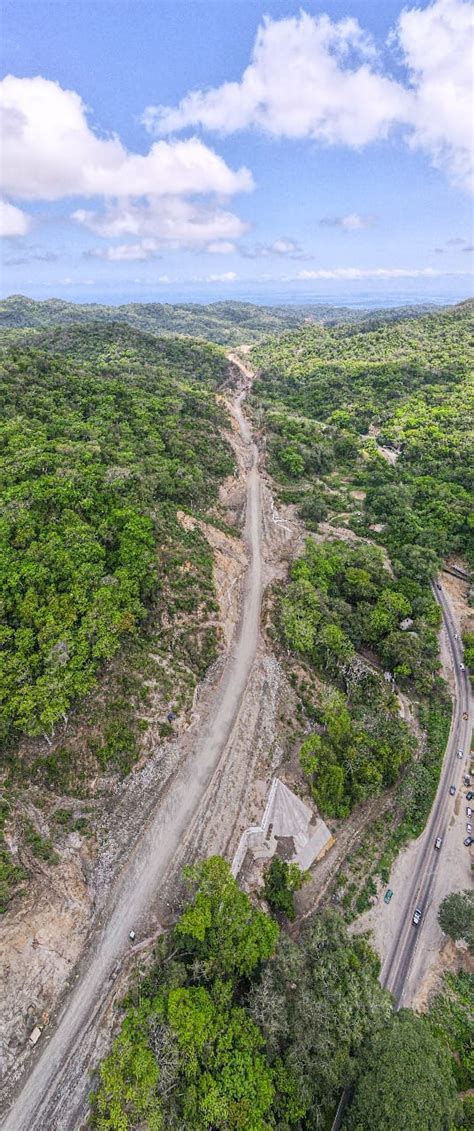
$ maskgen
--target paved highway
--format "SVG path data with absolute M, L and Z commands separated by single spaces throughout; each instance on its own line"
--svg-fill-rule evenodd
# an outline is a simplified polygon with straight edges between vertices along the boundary
M 461 805 L 465 805 L 463 779 L 468 769 L 471 737 L 471 692 L 468 672 L 460 669 L 462 654 L 460 641 L 455 638 L 456 631 L 449 605 L 443 590 L 435 586 L 433 592 L 441 607 L 445 629 L 452 657 L 455 680 L 455 694 L 451 727 L 437 793 L 425 831 L 419 839 L 417 856 L 414 861 L 413 877 L 400 904 L 400 914 L 396 931 L 381 972 L 381 984 L 391 992 L 398 1007 L 404 1004 L 404 990 L 417 948 L 423 945 L 423 932 L 426 915 L 431 906 L 437 870 L 443 867 L 443 847 L 438 851 L 434 848 L 436 837 L 445 837 L 453 811 L 455 800 L 449 793 L 450 785 L 455 784 L 458 793 L 462 793 Z M 421 907 L 423 915 L 418 928 L 413 923 L 414 907 Z M 464 751 L 463 760 L 457 757 L 458 748 Z M 467 852 L 460 838 L 459 852 Z M 467 719 L 462 718 L 467 713 Z

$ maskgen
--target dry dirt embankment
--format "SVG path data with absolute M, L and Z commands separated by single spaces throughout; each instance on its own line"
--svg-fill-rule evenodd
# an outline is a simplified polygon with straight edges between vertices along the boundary
M 245 516 L 246 569 L 234 579 L 241 592 L 240 618 L 228 648 L 197 698 L 192 723 L 169 754 L 171 775 L 158 803 L 153 760 L 124 783 L 114 825 L 93 878 L 97 910 L 93 934 L 81 961 L 71 973 L 70 990 L 64 996 L 62 1010 L 46 1030 L 33 1056 L 34 1063 L 4 1122 L 5 1131 L 67 1131 L 78 1126 L 83 1115 L 90 1085 L 89 1068 L 103 1051 L 107 1033 L 101 1035 L 101 1025 L 129 948 L 128 933 L 133 925 L 139 939 L 158 930 L 175 905 L 181 864 L 201 853 L 232 851 L 242 828 L 260 808 L 276 740 L 275 722 L 283 679 L 276 660 L 266 655 L 259 636 L 262 586 L 280 571 L 280 553 L 295 536 L 289 524 L 280 522 L 269 491 L 260 476 L 258 453 L 241 407 L 252 373 L 233 358 L 243 377 L 241 390 L 227 401 L 235 424 L 234 437 Z M 261 770 L 264 780 L 256 780 Z

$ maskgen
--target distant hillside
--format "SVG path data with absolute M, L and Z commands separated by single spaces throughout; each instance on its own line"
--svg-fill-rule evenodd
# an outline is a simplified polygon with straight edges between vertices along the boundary
M 408 316 L 420 316 L 432 307 L 425 305 L 378 311 L 357 310 L 329 305 L 260 306 L 244 302 L 227 301 L 205 305 L 191 304 L 132 303 L 118 306 L 109 306 L 97 304 L 78 304 L 57 299 L 38 301 L 19 295 L 13 295 L 0 303 L 0 329 L 47 329 L 53 326 L 79 324 L 94 322 L 125 322 L 143 331 L 159 335 L 168 334 L 194 336 L 228 346 L 238 345 L 244 342 L 257 342 L 270 335 L 297 328 L 307 322 L 329 325 L 340 323 L 368 323 L 372 325 Z
M 92 362 L 102 377 L 106 377 L 109 371 L 114 375 L 117 365 L 123 371 L 131 370 L 139 363 L 145 368 L 151 365 L 155 376 L 203 381 L 218 384 L 227 372 L 225 354 L 219 345 L 176 335 L 159 336 L 141 331 L 124 322 L 106 322 L 95 320 L 78 324 L 70 323 L 39 329 L 24 328 L 10 329 L 0 328 L 0 346 L 8 353 L 9 349 L 45 351 L 49 354 L 67 356 L 75 361 Z

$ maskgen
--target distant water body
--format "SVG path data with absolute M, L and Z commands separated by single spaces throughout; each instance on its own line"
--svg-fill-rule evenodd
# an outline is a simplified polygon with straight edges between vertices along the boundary
M 399 290 L 389 287 L 364 289 L 354 286 L 349 289 L 329 288 L 323 291 L 309 285 L 301 285 L 296 289 L 270 287 L 266 285 L 245 285 L 237 283 L 212 286 L 204 284 L 185 289 L 182 284 L 151 284 L 149 288 L 131 285 L 126 292 L 93 286 L 77 288 L 73 286 L 55 288 L 53 283 L 48 289 L 49 296 L 79 303 L 96 303 L 113 306 L 131 303 L 204 304 L 227 301 L 247 302 L 263 306 L 296 305 L 320 305 L 370 310 L 420 304 L 451 305 L 471 297 L 472 292 L 465 281 L 462 288 L 433 288 L 414 286 Z M 31 298 L 40 299 L 46 298 L 44 286 L 39 294 L 35 287 L 28 291 Z
M 426 294 L 409 292 L 388 293 L 382 292 L 346 292 L 339 294 L 290 292 L 286 291 L 276 292 L 248 291 L 242 292 L 228 288 L 224 290 L 208 291 L 191 294 L 187 291 L 174 290 L 163 293 L 162 291 L 136 296 L 129 293 L 111 297 L 99 296 L 92 301 L 113 305 L 131 303 L 165 303 L 169 304 L 184 303 L 204 304 L 227 301 L 247 302 L 264 306 L 295 305 L 320 305 L 358 309 L 368 309 L 393 308 L 407 305 L 426 304 L 441 305 L 454 304 L 471 296 L 464 291 L 457 294 L 433 293 Z M 76 294 L 74 301 L 91 301 L 91 296 L 83 297 Z

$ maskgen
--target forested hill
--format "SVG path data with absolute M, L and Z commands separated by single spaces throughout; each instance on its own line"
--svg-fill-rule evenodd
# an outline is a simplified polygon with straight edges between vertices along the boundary
M 227 364 L 222 348 L 215 344 L 178 336 L 157 336 L 140 330 L 124 322 L 109 322 L 91 321 L 80 324 L 65 324 L 42 329 L 30 329 L 0 330 L 0 345 L 7 353 L 13 350 L 39 350 L 66 356 L 78 361 L 92 362 L 98 367 L 97 374 L 105 376 L 109 367 L 125 374 L 129 362 L 145 364 L 144 375 L 148 372 L 149 379 L 155 388 L 160 377 L 203 381 L 210 386 L 221 383 Z M 132 380 L 137 381 L 138 371 L 134 368 Z
M 367 325 L 405 317 L 410 311 L 417 316 L 428 309 L 424 305 L 369 312 L 365 310 L 319 304 L 280 306 L 261 306 L 246 302 L 226 301 L 203 305 L 197 304 L 136 303 L 114 306 L 95 304 L 81 304 L 54 299 L 36 301 L 21 295 L 13 295 L 0 303 L 0 328 L 12 329 L 23 328 L 42 329 L 60 325 L 82 324 L 92 322 L 126 322 L 143 331 L 158 334 L 176 334 L 194 336 L 229 346 L 262 340 L 266 336 L 297 327 L 307 322 L 325 324 L 362 322 Z
M 267 372 L 271 367 L 294 378 L 307 376 L 312 367 L 328 361 L 339 361 L 347 365 L 352 362 L 375 363 L 417 363 L 420 368 L 445 371 L 460 364 L 464 372 L 472 357 L 474 318 L 474 300 L 467 300 L 452 307 L 426 313 L 416 318 L 405 316 L 396 320 L 380 319 L 377 325 L 369 317 L 362 325 L 338 324 L 333 326 L 307 325 L 270 340 L 254 351 L 254 361 Z
M 473 557 L 470 497 L 473 484 L 472 437 L 472 327 L 473 301 L 415 320 L 409 319 L 365 331 L 348 327 L 307 327 L 274 339 L 253 350 L 252 359 L 261 372 L 252 392 L 255 400 L 264 410 L 274 473 L 286 486 L 286 496 L 299 503 L 302 516 L 313 523 L 341 513 L 352 530 L 382 541 L 393 559 L 416 579 L 433 577 L 441 556 L 455 552 Z M 358 500 L 350 491 L 351 486 L 364 496 Z
M 224 352 L 215 346 L 178 339 L 149 339 L 128 327 L 113 328 L 92 326 L 45 333 L 38 349 L 17 341 L 3 349 L 0 394 L 2 428 L 0 439 L 3 502 L 1 571 L 4 600 L 1 635 L 2 697 L 0 704 L 0 732 L 5 737 L 48 732 L 67 711 L 72 702 L 92 690 L 98 669 L 144 619 L 151 604 L 161 600 L 164 558 L 172 554 L 176 573 L 181 535 L 175 521 L 176 507 L 203 508 L 216 497 L 219 481 L 233 466 L 231 455 L 218 430 L 225 420 L 213 393 L 228 371 Z M 193 596 L 193 573 L 188 571 L 186 600 L 189 608 L 210 596 L 201 590 Z M 197 566 L 200 551 L 195 547 L 193 567 Z

